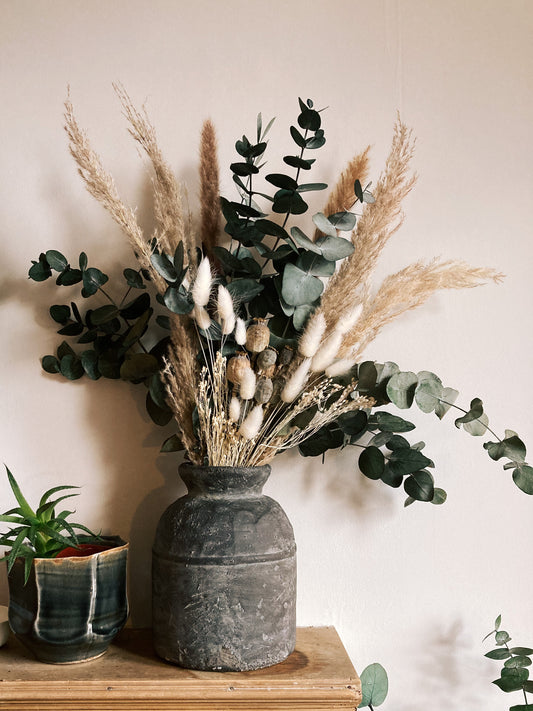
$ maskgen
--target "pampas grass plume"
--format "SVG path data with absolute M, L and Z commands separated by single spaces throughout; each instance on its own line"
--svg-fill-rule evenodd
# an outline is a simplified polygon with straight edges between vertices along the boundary
M 193 316 L 197 324 L 200 329 L 205 330 L 209 329 L 211 323 L 211 319 L 206 309 L 202 306 L 196 305 L 193 309 Z

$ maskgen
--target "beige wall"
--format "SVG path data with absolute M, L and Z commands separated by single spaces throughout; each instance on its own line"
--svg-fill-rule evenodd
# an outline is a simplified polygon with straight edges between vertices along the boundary
M 131 539 L 131 608 L 137 625 L 148 620 L 151 539 L 158 516 L 180 491 L 175 458 L 157 454 L 163 434 L 147 421 L 139 392 L 120 382 L 64 382 L 40 372 L 39 358 L 58 343 L 48 320 L 47 305 L 59 299 L 52 285 L 37 285 L 25 279 L 30 260 L 52 247 L 74 259 L 85 248 L 92 263 L 114 273 L 130 257 L 125 242 L 106 214 L 84 191 L 67 151 L 61 115 L 68 84 L 78 115 L 127 199 L 147 214 L 143 190 L 146 174 L 126 131 L 110 82 L 120 80 L 138 105 L 145 100 L 167 158 L 188 183 L 195 206 L 198 132 L 203 119 L 210 115 L 218 129 L 222 166 L 233 160 L 233 143 L 244 132 L 253 132 L 256 113 L 279 117 L 272 134 L 272 155 L 284 155 L 286 125 L 295 115 L 299 95 L 330 107 L 324 117 L 328 142 L 322 153 L 320 179 L 331 182 L 353 152 L 371 142 L 374 180 L 383 164 L 397 108 L 419 138 L 415 162 L 420 182 L 406 203 L 406 223 L 385 254 L 385 273 L 416 259 L 440 255 L 498 268 L 508 276 L 503 283 L 461 293 L 443 293 L 384 332 L 367 353 L 369 358 L 396 360 L 404 370 L 430 369 L 461 391 L 462 404 L 481 396 L 496 430 L 515 429 L 533 446 L 530 408 L 532 351 L 531 309 L 533 117 L 532 62 L 533 4 L 528 0 L 377 0 L 363 3 L 356 0 L 198 0 L 191 2 L 164 0 L 0 0 L 0 223 L 3 243 L 0 265 L 1 401 L 0 454 L 33 497 L 56 482 L 84 485 L 76 517 Z M 379 659 L 389 669 L 391 689 L 386 707 L 400 711 L 497 709 L 507 701 L 490 682 L 497 674 L 496 664 L 483 659 L 482 638 L 499 612 L 520 644 L 533 644 L 531 549 L 533 500 L 520 493 L 498 463 L 490 462 L 480 442 L 455 429 L 452 416 L 442 422 L 412 413 L 450 501 L 442 508 L 419 504 L 403 511 L 403 494 L 364 480 L 356 473 L 354 451 L 327 457 L 324 466 L 289 453 L 277 459 L 267 491 L 281 502 L 293 520 L 299 548 L 299 625 L 335 624 L 357 668 Z M 0 493 L 3 510 L 11 505 L 2 475 Z M 0 597 L 6 597 L 4 578 L 0 578 Z

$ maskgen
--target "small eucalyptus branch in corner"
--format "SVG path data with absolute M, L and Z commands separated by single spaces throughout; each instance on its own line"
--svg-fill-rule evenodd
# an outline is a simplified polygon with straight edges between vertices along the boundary
M 504 662 L 500 677 L 492 682 L 504 692 L 522 691 L 525 703 L 511 706 L 509 711 L 533 711 L 533 702 L 528 702 L 528 693 L 533 694 L 533 681 L 529 680 L 529 672 L 527 668 L 532 664 L 533 649 L 528 647 L 509 647 L 511 638 L 508 632 L 500 629 L 501 625 L 501 614 L 495 620 L 494 629 L 486 635 L 483 641 L 494 635 L 497 647 L 484 655 L 488 658 Z

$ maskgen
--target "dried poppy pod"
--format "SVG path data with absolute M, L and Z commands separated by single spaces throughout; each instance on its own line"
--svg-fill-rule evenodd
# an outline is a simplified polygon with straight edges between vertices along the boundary
M 247 350 L 253 353 L 258 353 L 263 351 L 268 346 L 270 338 L 270 331 L 266 320 L 257 318 L 253 320 L 251 325 L 247 328 L 246 335 L 246 346 Z
M 240 384 L 243 372 L 251 367 L 248 355 L 245 352 L 239 351 L 228 361 L 226 369 L 226 376 L 228 381 L 234 384 Z
M 292 347 L 285 345 L 282 349 L 279 356 L 279 363 L 281 366 L 285 366 L 289 364 L 292 360 L 294 356 L 294 350 Z
M 272 396 L 274 387 L 271 379 L 265 376 L 258 378 L 255 391 L 254 397 L 257 403 L 264 404 L 268 402 Z
M 264 371 L 270 370 L 275 365 L 277 360 L 278 354 L 275 348 L 269 346 L 262 351 L 258 353 L 255 364 L 257 369 Z

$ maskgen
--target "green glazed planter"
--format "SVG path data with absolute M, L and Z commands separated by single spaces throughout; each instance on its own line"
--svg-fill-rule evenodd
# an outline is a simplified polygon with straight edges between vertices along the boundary
M 127 544 L 118 537 L 104 537 L 105 545 L 103 550 L 87 555 L 68 555 L 51 559 L 39 558 L 34 560 L 28 581 L 24 586 L 24 559 L 17 559 L 8 577 L 10 598 L 9 605 L 9 620 L 11 628 L 18 639 L 42 662 L 63 664 L 87 661 L 104 654 L 112 640 L 125 624 L 128 616 L 128 607 L 126 591 Z

